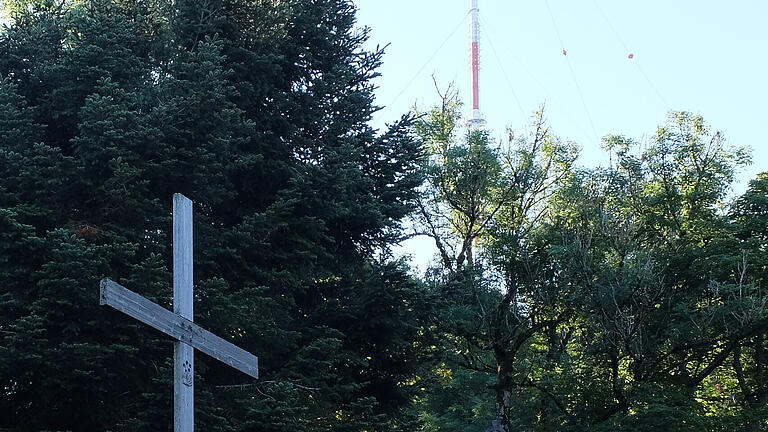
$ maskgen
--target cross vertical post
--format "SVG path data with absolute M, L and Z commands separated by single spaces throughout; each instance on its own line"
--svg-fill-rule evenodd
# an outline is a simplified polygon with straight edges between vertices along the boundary
M 173 197 L 173 306 L 174 313 L 193 322 L 193 230 L 192 201 L 181 194 L 175 193 Z M 175 341 L 174 346 L 174 432 L 193 432 L 194 428 L 194 348 L 183 341 Z
M 258 379 L 258 358 L 228 341 L 193 323 L 193 228 L 192 201 L 180 194 L 173 194 L 173 312 L 172 312 L 108 278 L 103 278 L 100 283 L 99 304 L 109 306 L 162 332 L 174 339 L 174 432 L 194 432 L 194 349 L 198 350 L 246 374 L 254 379 Z

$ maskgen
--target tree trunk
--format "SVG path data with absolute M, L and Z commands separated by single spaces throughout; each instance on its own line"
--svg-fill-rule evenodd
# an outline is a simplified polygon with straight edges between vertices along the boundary
M 496 388 L 496 421 L 501 430 L 505 432 L 511 432 L 511 427 L 509 415 L 511 402 L 511 394 L 509 390 L 505 388 Z

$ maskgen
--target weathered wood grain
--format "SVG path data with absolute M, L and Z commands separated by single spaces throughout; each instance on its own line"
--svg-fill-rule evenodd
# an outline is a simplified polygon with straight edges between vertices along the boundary
M 175 193 L 173 197 L 173 302 L 174 312 L 189 320 L 193 320 L 193 224 L 192 201 L 181 194 Z
M 175 313 L 193 322 L 193 222 L 192 201 L 181 194 L 175 193 L 173 198 L 173 308 Z M 181 341 L 176 341 L 174 345 L 174 432 L 192 432 L 194 428 L 194 348 Z
M 173 338 L 183 342 L 208 355 L 229 365 L 254 378 L 258 378 L 258 358 L 250 353 L 200 327 L 191 321 L 174 313 L 109 279 L 105 278 L 101 280 L 100 304 L 110 306 L 136 319 L 149 325 Z

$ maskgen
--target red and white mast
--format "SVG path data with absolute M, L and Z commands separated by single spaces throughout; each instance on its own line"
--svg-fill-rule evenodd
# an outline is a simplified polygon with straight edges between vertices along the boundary
M 471 71 L 472 93 L 472 111 L 470 119 L 468 119 L 467 123 L 469 130 L 476 130 L 485 126 L 485 120 L 480 113 L 479 104 L 479 15 L 478 0 L 470 0 L 471 32 Z

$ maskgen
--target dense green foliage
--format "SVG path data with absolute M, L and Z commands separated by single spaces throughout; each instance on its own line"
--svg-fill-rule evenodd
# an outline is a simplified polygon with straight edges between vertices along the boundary
M 195 202 L 195 321 L 259 356 L 261 379 L 256 382 L 204 355 L 196 356 L 196 426 L 204 431 L 431 431 L 763 431 L 768 426 L 768 173 L 760 174 L 738 198 L 730 195 L 735 173 L 750 160 L 746 151 L 729 145 L 698 116 L 674 112 L 645 146 L 618 135 L 603 140 L 612 162 L 608 168 L 582 169 L 576 165 L 578 149 L 550 133 L 542 113 L 535 113 L 529 133 L 498 144 L 484 130 L 462 130 L 457 93 L 450 87 L 435 109 L 405 116 L 383 131 L 372 130 L 373 83 L 383 53 L 363 50 L 367 30 L 356 27 L 354 6 L 347 0 L 86 0 L 80 1 L 6 0 L 14 21 L 0 32 L 0 344 L 0 430 L 129 431 L 171 429 L 171 340 L 98 303 L 98 279 L 107 276 L 167 307 L 171 306 L 170 203 L 173 192 L 182 192 Z M 407 235 L 429 236 L 438 250 L 434 265 L 417 281 L 390 249 Z
M 407 427 L 420 355 L 421 290 L 401 264 L 384 260 L 420 185 L 422 153 L 405 117 L 381 135 L 366 125 L 374 109 L 371 83 L 382 54 L 361 49 L 367 31 L 355 28 L 354 7 L 347 1 L 125 1 L 16 2 L 12 25 L 0 33 L 0 336 L 0 427 L 22 430 L 165 430 L 171 425 L 170 341 L 155 331 L 98 304 L 98 280 L 105 275 L 166 306 L 170 303 L 170 202 L 172 193 L 181 191 L 195 202 L 195 321 L 261 357 L 261 381 L 255 382 L 205 356 L 197 356 L 197 427 L 204 431 L 388 430 Z
M 768 405 L 764 384 L 768 294 L 764 293 L 766 272 L 766 175 L 762 173 L 734 203 L 727 196 L 737 168 L 749 161 L 746 151 L 726 145 L 719 132 L 711 134 L 699 116 L 673 112 L 667 124 L 658 130 L 652 143 L 643 147 L 623 137 L 606 137 L 605 146 L 613 161 L 609 168 L 586 170 L 574 167 L 575 148 L 552 137 L 539 113 L 534 119 L 531 135 L 500 146 L 479 130 L 458 135 L 458 105 L 454 93 L 445 93 L 439 106 L 424 114 L 415 128 L 431 150 L 428 180 L 420 198 L 416 225 L 435 240 L 441 258 L 426 280 L 439 299 L 436 332 L 442 336 L 443 361 L 433 368 L 434 383 L 423 400 L 427 430 L 466 431 L 493 429 L 508 431 L 676 430 L 697 431 L 724 430 L 759 431 L 768 427 Z

